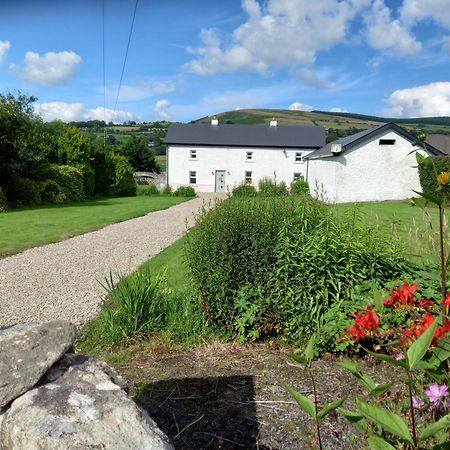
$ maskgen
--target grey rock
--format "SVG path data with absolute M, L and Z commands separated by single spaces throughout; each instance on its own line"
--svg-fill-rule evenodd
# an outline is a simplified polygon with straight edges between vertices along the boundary
M 134 450 L 168 450 L 173 448 L 168 439 L 146 413 L 128 397 L 125 391 L 116 382 L 123 384 L 119 375 L 105 364 L 92 358 L 80 357 L 73 355 L 67 355 L 48 372 L 43 380 L 57 378 L 53 381 L 39 386 L 29 391 L 14 401 L 4 415 L 3 424 L 0 430 L 0 448 L 7 450 L 17 450 L 21 449 L 34 450 L 48 449 L 55 450 L 71 449 Z
M 66 321 L 57 320 L 42 324 L 31 323 L 17 325 L 0 329 L 0 409 L 35 385 L 47 370 L 73 345 L 76 330 L 74 326 Z

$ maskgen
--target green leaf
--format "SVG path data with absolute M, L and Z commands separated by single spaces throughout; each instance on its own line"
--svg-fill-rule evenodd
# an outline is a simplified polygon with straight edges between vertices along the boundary
M 365 349 L 366 352 L 372 356 L 378 359 L 386 362 L 392 365 L 400 367 L 406 369 L 407 367 L 405 360 L 397 360 L 387 355 L 383 354 L 381 354 L 369 351 L 370 350 Z
M 419 195 L 423 198 L 430 202 L 431 202 L 437 205 L 441 205 L 443 203 L 443 199 L 440 197 L 436 195 L 429 193 L 424 193 L 413 190 L 413 192 L 414 192 Z
M 397 415 L 388 410 L 375 405 L 368 404 L 360 400 L 356 400 L 357 407 L 365 416 L 379 424 L 384 430 L 399 437 L 404 440 L 412 444 L 413 442 L 411 435 L 407 426 L 403 419 Z
M 304 365 L 308 365 L 310 363 L 304 355 L 294 354 L 292 356 L 292 359 L 299 363 Z
M 365 418 L 362 414 L 351 411 L 344 408 L 338 408 L 338 412 L 342 414 L 354 427 L 360 431 L 365 434 L 369 434 L 371 432 L 371 428 Z
M 436 319 L 433 324 L 410 346 L 406 354 L 406 362 L 409 370 L 416 368 L 418 363 L 423 357 L 426 353 L 433 339 L 436 330 L 437 324 Z
M 395 447 L 394 447 L 386 441 L 380 437 L 376 436 L 370 436 L 368 439 L 369 444 L 371 450 L 395 450 Z
M 316 417 L 316 412 L 314 403 L 312 401 L 289 386 L 285 384 L 285 388 L 289 393 L 295 400 L 303 411 L 307 413 L 311 418 L 315 419 Z
M 433 436 L 439 432 L 446 429 L 450 427 L 450 414 L 447 414 L 438 421 L 429 425 L 425 428 L 422 431 L 419 440 L 423 441 Z
M 438 366 L 443 362 L 449 358 L 450 358 L 450 345 L 446 344 L 445 341 L 441 340 L 439 344 L 434 350 L 432 355 L 429 361 L 430 364 L 434 366 Z
M 345 399 L 346 398 L 333 401 L 328 403 L 318 412 L 317 417 L 320 420 L 326 416 L 329 413 L 340 407 L 345 400 Z
M 315 332 L 310 338 L 304 351 L 304 355 L 308 361 L 309 364 L 313 359 L 315 354 L 316 348 L 317 335 Z
M 358 364 L 353 361 L 348 359 L 344 359 L 344 360 L 337 362 L 335 364 L 347 370 L 353 374 L 359 373 L 360 371 Z
M 375 382 L 367 375 L 361 372 L 357 364 L 350 360 L 345 360 L 335 363 L 340 367 L 344 368 L 354 375 L 370 392 L 377 387 L 376 386 Z
M 387 392 L 395 383 L 393 382 L 389 382 L 389 383 L 382 385 L 378 386 L 374 389 L 371 392 L 372 395 L 376 396 L 380 396 Z

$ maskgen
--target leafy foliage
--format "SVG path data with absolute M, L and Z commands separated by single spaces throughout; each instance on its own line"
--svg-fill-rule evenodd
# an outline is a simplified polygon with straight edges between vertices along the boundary
M 310 191 L 308 182 L 305 180 L 303 176 L 300 176 L 299 178 L 291 183 L 290 189 L 290 193 L 293 195 L 309 195 Z
M 409 267 L 402 254 L 401 246 L 375 229 L 367 226 L 354 214 L 341 218 L 336 216 L 332 208 L 310 199 L 301 201 L 288 197 L 248 198 L 231 197 L 209 212 L 205 207 L 197 218 L 197 225 L 188 236 L 186 247 L 186 257 L 208 318 L 231 331 L 236 331 L 236 326 L 245 316 L 241 303 L 243 286 L 258 290 L 258 308 L 251 306 L 256 301 L 254 296 L 247 312 L 254 316 L 252 336 L 280 334 L 296 339 L 309 334 L 316 329 L 325 311 L 341 299 L 351 299 L 358 285 L 366 279 L 373 279 L 384 283 L 398 275 Z M 246 318 L 245 334 L 249 333 L 249 319 Z
M 450 159 L 446 155 L 441 157 L 436 157 L 418 158 L 419 164 L 419 176 L 422 189 L 424 194 L 436 195 L 440 194 L 440 188 L 437 179 L 438 174 L 445 172 L 450 172 Z
M 134 196 L 136 193 L 136 185 L 133 176 L 133 169 L 126 158 L 124 156 L 115 154 L 111 154 L 111 158 L 114 164 L 114 180 L 112 185 L 113 189 L 117 195 L 124 196 Z
M 255 197 L 257 196 L 257 192 L 254 186 L 244 183 L 235 187 L 232 191 L 232 195 L 236 197 Z
M 190 186 L 181 186 L 177 188 L 173 194 L 173 195 L 183 197 L 195 197 L 196 195 L 195 189 Z
M 142 138 L 134 135 L 127 139 L 119 150 L 120 154 L 126 157 L 135 171 L 159 171 L 155 158 L 155 154 L 152 148 L 148 147 Z
M 147 185 L 141 185 L 137 186 L 137 195 L 140 196 L 150 196 L 159 195 L 160 193 L 155 185 L 151 184 Z
M 267 197 L 287 195 L 288 194 L 287 190 L 286 183 L 283 181 L 277 183 L 276 180 L 269 177 L 264 177 L 258 181 L 259 194 L 260 196 Z

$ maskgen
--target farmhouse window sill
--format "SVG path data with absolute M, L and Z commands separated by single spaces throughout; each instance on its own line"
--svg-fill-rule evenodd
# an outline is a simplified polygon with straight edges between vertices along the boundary
M 189 158 L 189 161 L 198 161 L 198 158 Z

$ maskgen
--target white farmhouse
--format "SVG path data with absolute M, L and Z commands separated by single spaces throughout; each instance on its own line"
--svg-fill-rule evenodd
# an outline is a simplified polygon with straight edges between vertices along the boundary
M 421 191 L 415 153 L 418 152 L 425 156 L 443 154 L 430 144 L 424 144 L 406 130 L 393 123 L 387 123 L 335 141 L 306 156 L 307 164 L 307 180 L 312 192 L 318 185 L 323 192 L 326 201 L 333 203 L 393 200 L 401 200 L 415 196 L 413 190 Z
M 225 192 L 244 182 L 257 186 L 260 179 L 266 177 L 276 178 L 277 182 L 284 181 L 289 186 L 292 181 L 302 175 L 306 178 L 306 166 L 305 157 L 309 154 L 325 145 L 325 128 L 314 126 L 279 126 L 275 120 L 271 121 L 269 126 L 263 125 L 249 125 L 219 124 L 217 119 L 213 119 L 210 124 L 172 124 L 169 128 L 165 141 L 167 145 L 167 184 L 174 189 L 180 186 L 191 186 L 198 192 Z

